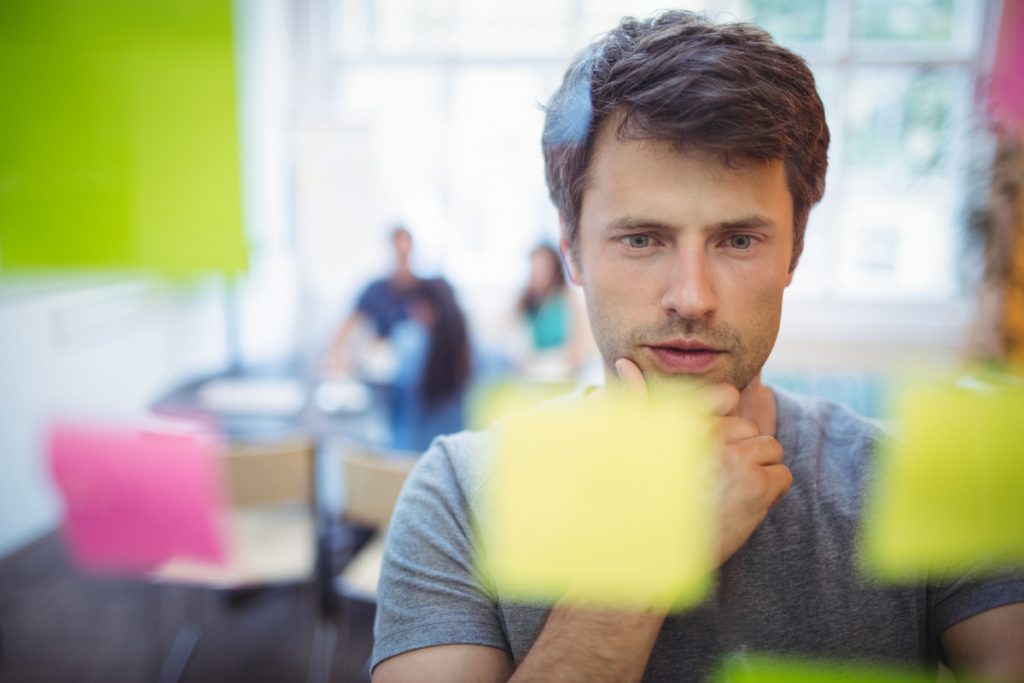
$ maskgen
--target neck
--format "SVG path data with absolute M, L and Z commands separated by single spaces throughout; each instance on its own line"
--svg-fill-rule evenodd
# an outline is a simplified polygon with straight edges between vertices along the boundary
M 740 399 L 736 409 L 732 414 L 753 421 L 757 426 L 761 436 L 774 436 L 777 428 L 777 406 L 774 395 L 770 389 L 762 384 L 760 371 L 740 393 Z
M 399 262 L 396 267 L 391 277 L 391 281 L 395 284 L 401 286 L 407 285 L 414 281 L 414 277 L 407 263 Z

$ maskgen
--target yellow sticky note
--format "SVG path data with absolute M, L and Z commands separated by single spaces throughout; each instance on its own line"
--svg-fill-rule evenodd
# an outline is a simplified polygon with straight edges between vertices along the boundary
M 935 675 L 928 676 L 922 671 L 905 668 L 885 667 L 869 663 L 833 662 L 804 660 L 788 658 L 773 658 L 765 655 L 730 658 L 716 672 L 715 683 L 928 683 L 934 683 Z
M 696 400 L 682 395 L 651 403 L 605 393 L 587 398 L 567 398 L 505 419 L 496 429 L 496 453 L 485 494 L 481 523 L 481 570 L 503 599 L 545 604 L 565 599 L 588 605 L 633 608 L 680 609 L 702 598 L 709 587 L 713 568 L 714 441 L 707 412 Z
M 877 457 L 873 489 L 869 490 L 862 539 L 861 560 L 868 573 L 886 581 L 911 581 L 974 570 L 1024 567 L 1024 387 L 1015 379 L 972 378 L 946 383 L 919 383 L 908 387 L 895 404 L 895 416 L 903 434 L 886 441 Z
M 532 409 L 549 400 L 569 394 L 575 389 L 572 385 L 561 383 L 510 382 L 497 383 L 478 391 L 473 397 L 470 408 L 470 427 L 475 430 L 486 430 L 498 421 L 513 415 Z
M 245 269 L 247 258 L 243 231 L 237 91 L 231 0 L 6 0 L 0 3 L 0 138 L 0 262 L 5 269 L 89 269 L 144 270 L 177 277 L 205 271 L 235 273 Z

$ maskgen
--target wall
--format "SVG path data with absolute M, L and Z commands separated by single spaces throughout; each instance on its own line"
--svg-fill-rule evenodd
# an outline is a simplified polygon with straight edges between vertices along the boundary
M 44 455 L 44 428 L 53 415 L 131 415 L 143 412 L 154 398 L 188 376 L 221 368 L 226 361 L 222 296 L 219 282 L 211 281 L 173 288 L 133 279 L 5 279 L 0 287 L 0 558 L 56 526 L 60 516 L 59 504 L 49 480 Z

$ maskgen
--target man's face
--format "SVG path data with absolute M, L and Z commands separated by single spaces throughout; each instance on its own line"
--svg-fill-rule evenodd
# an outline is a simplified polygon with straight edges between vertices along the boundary
M 404 262 L 408 260 L 412 247 L 412 239 L 411 234 L 403 230 L 398 230 L 393 235 L 392 239 L 394 252 L 397 260 Z
M 621 357 L 633 360 L 651 383 L 685 377 L 708 383 L 728 382 L 741 390 L 757 375 L 774 345 L 779 326 L 783 291 L 792 278 L 789 268 L 793 242 L 792 205 L 782 162 L 752 163 L 727 168 L 714 155 L 680 152 L 667 142 L 616 140 L 613 119 L 598 133 L 589 169 L 590 182 L 584 193 L 572 276 L 584 289 L 592 331 L 609 373 L 614 376 L 613 363 Z

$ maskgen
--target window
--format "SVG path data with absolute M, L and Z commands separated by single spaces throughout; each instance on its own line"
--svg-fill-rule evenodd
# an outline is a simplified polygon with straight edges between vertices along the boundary
M 381 242 L 390 220 L 404 219 L 421 239 L 428 268 L 441 270 L 465 290 L 512 291 L 524 278 L 527 249 L 541 237 L 557 238 L 557 218 L 547 196 L 539 147 L 543 103 L 554 90 L 573 53 L 627 12 L 644 17 L 665 3 L 632 0 L 325 0 L 330 10 L 328 47 L 323 54 L 330 114 L 318 122 L 317 141 L 329 136 L 349 166 L 324 176 L 323 144 L 299 159 L 300 175 L 311 169 L 334 198 L 319 207 L 330 219 L 299 209 L 309 219 L 299 230 L 315 263 L 311 277 L 326 284 L 337 279 L 340 241 L 375 230 Z M 817 75 L 833 138 L 826 200 L 812 212 L 805 252 L 790 297 L 814 301 L 943 302 L 959 297 L 958 260 L 962 248 L 964 188 L 975 141 L 973 92 L 986 58 L 983 36 L 995 8 L 992 1 L 954 0 L 695 0 L 671 5 L 705 11 L 715 20 L 754 20 L 808 60 Z M 328 225 L 345 231 L 331 252 L 308 245 L 331 242 L 315 231 Z M 367 266 L 353 259 L 353 273 Z
M 964 196 L 974 131 L 973 85 L 985 59 L 980 46 L 989 3 L 959 0 L 743 0 L 723 3 L 723 10 L 741 19 L 754 20 L 807 59 L 816 73 L 833 138 L 825 200 L 812 214 L 807 235 L 807 250 L 790 292 L 798 298 L 881 301 L 944 301 L 959 296 L 958 256 L 963 250 Z

